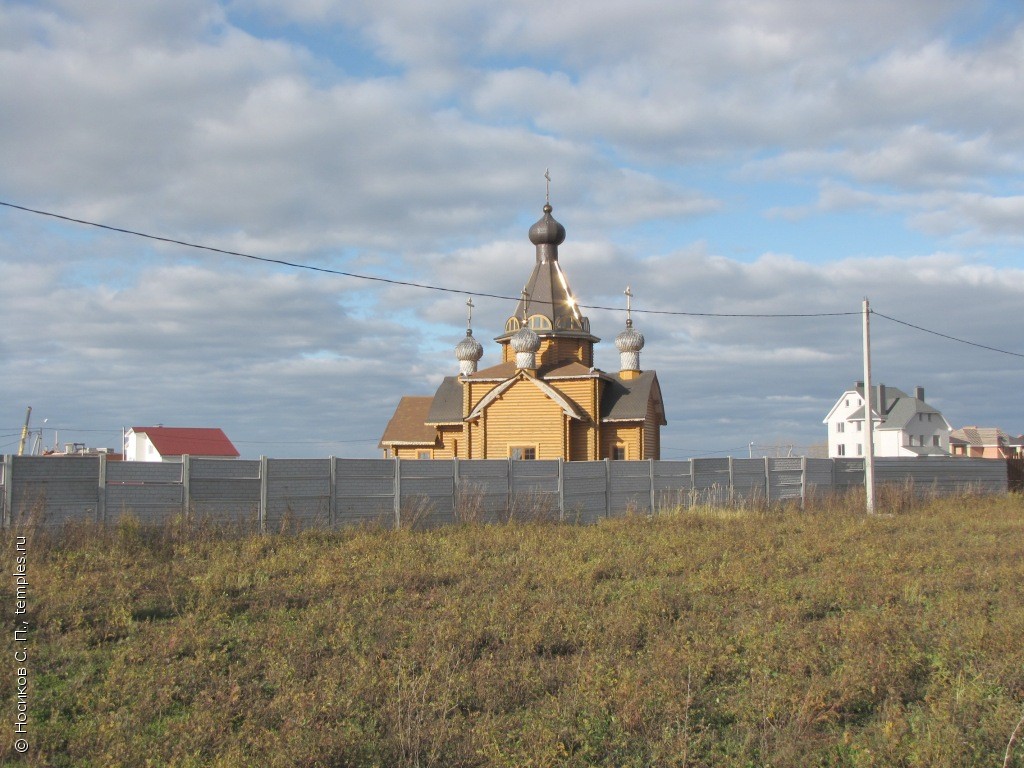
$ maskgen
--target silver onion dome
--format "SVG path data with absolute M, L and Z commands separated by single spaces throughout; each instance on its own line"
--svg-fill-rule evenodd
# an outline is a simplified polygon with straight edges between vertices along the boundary
M 468 328 L 466 335 L 455 347 L 455 355 L 457 360 L 461 362 L 477 362 L 483 357 L 483 348 L 481 343 L 472 336 L 472 331 Z
M 539 337 L 531 328 L 524 326 L 511 337 L 510 343 L 513 349 L 518 353 L 534 353 L 538 351 L 541 343 Z
M 617 335 L 614 342 L 620 353 L 635 353 L 641 351 L 645 344 L 644 336 L 629 323 L 625 329 Z

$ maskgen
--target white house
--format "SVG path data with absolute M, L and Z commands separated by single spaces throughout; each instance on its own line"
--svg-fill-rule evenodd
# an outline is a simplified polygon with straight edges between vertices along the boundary
M 183 455 L 206 458 L 237 459 L 240 454 L 222 430 L 218 428 L 203 428 L 145 427 L 137 426 L 126 430 L 124 440 L 124 461 L 180 462 Z
M 880 384 L 872 389 L 872 407 L 874 427 L 874 454 L 881 457 L 949 456 L 951 427 L 940 412 L 926 403 L 923 387 L 916 387 L 913 396 L 895 388 Z M 855 387 L 843 393 L 824 420 L 828 430 L 828 452 L 829 458 L 864 456 L 865 410 L 863 382 L 856 382 Z

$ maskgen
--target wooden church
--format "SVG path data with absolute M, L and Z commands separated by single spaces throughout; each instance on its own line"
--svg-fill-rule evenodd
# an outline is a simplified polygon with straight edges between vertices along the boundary
M 593 349 L 600 340 L 591 333 L 590 320 L 582 314 L 559 262 L 558 247 L 566 238 L 565 228 L 552 217 L 552 206 L 546 203 L 542 218 L 529 229 L 529 237 L 536 249 L 536 262 L 516 309 L 495 341 L 501 346 L 501 363 L 478 371 L 484 348 L 473 336 L 470 299 L 466 336 L 454 347 L 460 373 L 444 379 L 433 396 L 403 396 L 379 443 L 386 457 L 409 459 L 563 459 L 568 461 L 608 459 L 629 460 L 660 459 L 660 428 L 667 423 L 656 372 L 640 368 L 640 354 L 646 340 L 632 325 L 627 295 L 626 325 L 614 341 L 620 353 L 620 371 L 611 375 L 594 367 Z

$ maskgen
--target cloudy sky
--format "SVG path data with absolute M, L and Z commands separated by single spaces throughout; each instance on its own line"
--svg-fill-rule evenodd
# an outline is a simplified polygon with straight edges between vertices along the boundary
M 311 268 L 300 268 L 161 242 L 0 205 L 0 453 L 15 450 L 27 405 L 46 445 L 75 441 L 117 448 L 126 425 L 221 426 L 246 457 L 377 456 L 377 441 L 401 394 L 431 394 L 442 377 L 458 372 L 452 349 L 464 334 L 466 291 L 516 298 L 535 261 L 527 227 L 541 215 L 548 167 L 555 216 L 568 230 L 561 263 L 598 336 L 597 366 L 618 370 L 613 340 L 625 320 L 623 290 L 632 285 L 636 324 L 647 339 L 641 365 L 658 371 L 668 408 L 662 457 L 736 455 L 825 442 L 823 418 L 842 391 L 862 376 L 860 302 L 871 300 L 874 379 L 909 391 L 918 384 L 954 426 L 974 424 L 1024 433 L 1024 262 L 1024 11 L 1017 0 L 863 0 L 857 3 L 799 0 L 484 2 L 480 0 L 234 0 L 62 0 L 31 2 L 0 0 L 0 202 L 120 228 Z M 503 298 L 477 297 L 473 325 L 486 350 L 483 365 L 498 362 L 497 336 L 514 305 Z M 349 277 L 338 272 L 427 284 L 444 292 Z M 1001 350 L 959 343 L 910 325 Z

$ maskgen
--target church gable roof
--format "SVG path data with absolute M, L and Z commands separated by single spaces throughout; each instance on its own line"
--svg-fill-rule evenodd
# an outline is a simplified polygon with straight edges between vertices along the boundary
M 609 383 L 602 396 L 601 403 L 601 420 L 606 422 L 623 421 L 641 421 L 646 419 L 649 406 L 653 402 L 660 417 L 659 424 L 667 424 L 664 413 L 664 409 L 659 382 L 654 371 L 645 371 L 634 379 L 623 379 L 619 377 L 610 377 Z
M 436 428 L 425 423 L 434 398 L 429 396 L 403 396 L 393 416 L 387 425 L 378 447 L 401 445 L 435 445 L 437 438 Z
M 449 376 L 444 379 L 434 395 L 425 422 L 430 425 L 451 424 L 462 424 L 463 386 L 457 377 Z
M 466 418 L 467 421 L 475 419 L 482 415 L 486 409 L 506 392 L 521 381 L 528 381 L 538 388 L 551 400 L 558 405 L 567 416 L 581 421 L 586 417 L 566 396 L 550 385 L 538 378 L 524 374 L 518 374 L 504 381 L 493 388 L 479 401 Z

